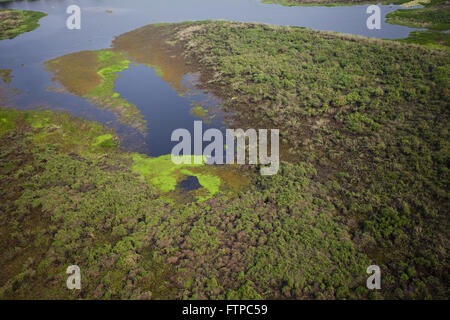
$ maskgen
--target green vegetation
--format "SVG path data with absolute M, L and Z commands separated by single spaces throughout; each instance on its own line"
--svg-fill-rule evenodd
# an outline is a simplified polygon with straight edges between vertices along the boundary
M 320 181 L 326 186 L 327 200 L 335 208 L 342 222 L 351 227 L 352 238 L 358 249 L 383 268 L 386 275 L 382 295 L 386 298 L 445 298 L 447 294 L 448 220 L 448 170 L 449 148 L 448 120 L 450 58 L 447 51 L 435 50 L 388 41 L 314 31 L 298 28 L 224 22 L 200 22 L 160 26 L 161 32 L 168 35 L 168 40 L 184 44 L 186 59 L 196 60 L 212 78 L 204 79 L 205 86 L 223 98 L 228 111 L 235 111 L 235 120 L 240 126 L 280 128 L 285 150 L 284 158 L 302 161 L 315 168 Z M 406 279 L 407 269 L 416 275 Z
M 46 15 L 45 13 L 35 11 L 15 10 L 4 9 L 0 9 L 0 40 L 7 39 L 12 39 L 23 33 L 31 31 L 39 27 L 38 21 Z
M 398 41 L 406 43 L 419 44 L 424 45 L 428 47 L 439 49 L 450 49 L 450 33 L 445 33 L 434 31 L 412 31 L 408 37 L 409 38 L 398 40 Z
M 150 182 L 158 188 L 161 192 L 165 193 L 171 191 L 175 191 L 177 184 L 188 176 L 195 176 L 204 190 L 199 190 L 200 194 L 197 195 L 197 200 L 201 202 L 210 198 L 214 195 L 219 192 L 221 181 L 220 177 L 214 175 L 215 167 L 207 166 L 202 156 L 191 156 L 191 164 L 174 164 L 171 158 L 171 155 L 166 155 L 155 158 L 147 158 L 137 154 L 133 155 L 134 164 L 132 169 L 148 178 Z M 195 164 L 194 158 L 200 157 L 200 164 Z
M 0 78 L 4 83 L 9 84 L 11 82 L 12 78 L 11 74 L 12 70 L 10 69 L 0 69 Z
M 138 31 L 144 38 L 149 34 L 163 35 L 179 53 L 179 65 L 185 60 L 202 68 L 204 86 L 221 97 L 239 127 L 279 128 L 284 147 L 280 171 L 276 176 L 261 177 L 257 167 L 240 168 L 174 165 L 167 156 L 153 158 L 120 152 L 114 133 L 97 124 L 50 112 L 22 112 L 6 109 L 0 111 L 0 190 L 2 196 L 0 223 L 0 298 L 175 298 L 264 299 L 447 298 L 448 294 L 448 230 L 449 144 L 448 121 L 450 57 L 447 50 L 435 50 L 415 45 L 286 27 L 226 22 L 190 22 L 143 27 Z M 69 293 L 65 286 L 67 265 L 78 264 L 83 271 L 83 290 Z M 375 292 L 365 289 L 366 267 L 371 264 L 380 265 L 383 275 L 383 290 Z M 73 89 L 88 92 L 99 86 L 98 79 L 114 77 L 108 66 L 124 67 L 122 56 L 117 63 L 108 63 L 94 69 L 97 76 L 89 86 Z M 186 193 L 178 192 L 178 185 L 187 177 L 196 177 L 202 188 Z M 108 53 L 99 59 L 104 62 L 118 57 Z M 98 53 L 88 53 L 82 60 L 98 57 Z M 110 92 L 104 80 L 101 92 Z M 129 37 L 137 41 L 138 35 L 131 33 Z
M 279 128 L 283 145 L 281 169 L 276 176 L 260 177 L 258 168 L 173 164 L 168 155 L 155 158 L 121 152 L 114 132 L 98 124 L 50 111 L 18 111 L 0 108 L 0 298 L 57 298 L 190 299 L 194 298 L 243 299 L 354 299 L 359 298 L 448 299 L 449 157 L 450 56 L 447 50 L 435 49 L 449 43 L 442 31 L 449 15 L 434 12 L 448 2 L 433 1 L 420 12 L 396 15 L 398 19 L 426 25 L 429 31 L 412 33 L 410 38 L 395 42 L 297 28 L 227 22 L 195 22 L 146 26 L 116 38 L 112 49 L 74 53 L 48 62 L 47 67 L 66 90 L 116 112 L 124 123 L 140 128 L 142 122 L 139 111 L 113 91 L 117 74 L 128 68 L 130 61 L 156 67 L 161 77 L 182 93 L 182 75 L 198 68 L 202 73 L 203 86 L 223 99 L 225 108 L 233 114 L 236 127 Z M 382 291 L 370 292 L 365 288 L 366 269 L 371 263 L 381 266 L 383 277 Z M 72 293 L 65 288 L 67 266 L 74 264 L 81 266 L 83 289 Z M 201 187 L 192 191 L 181 190 L 179 185 L 193 176 Z M 194 106 L 193 114 L 206 116 L 207 110 Z M 11 72 L 0 70 L 3 81 L 9 82 Z M 428 48 L 410 42 L 433 46 Z
M 119 73 L 127 69 L 131 62 L 121 53 L 106 49 L 107 50 L 89 51 L 84 51 L 66 55 L 46 62 L 46 68 L 54 74 L 53 81 L 57 82 L 63 86 L 68 92 L 87 98 L 90 102 L 100 107 L 109 109 L 116 114 L 121 122 L 132 127 L 144 132 L 145 128 L 145 121 L 136 106 L 121 98 L 120 94 L 114 91 L 115 82 Z
M 355 5 L 372 4 L 374 3 L 367 0 L 261 0 L 262 3 L 269 4 L 279 4 L 285 6 L 344 6 Z M 386 1 L 379 1 L 384 4 L 400 4 L 410 1 L 408 0 L 384 0 Z
M 414 9 L 404 9 L 393 11 L 386 16 L 386 22 L 393 24 L 397 24 L 415 28 L 428 28 L 426 29 L 441 31 L 450 29 L 450 1 L 446 0 L 434 0 L 424 5 L 424 8 Z
M 148 158 L 122 153 L 116 148 L 100 144 L 115 135 L 98 124 L 47 111 L 20 112 L 9 109 L 0 109 L 0 190 L 2 198 L 0 222 L 0 298 L 68 298 L 114 298 L 245 298 L 346 298 L 367 297 L 368 293 L 364 288 L 366 267 L 370 262 L 356 250 L 345 227 L 336 220 L 336 209 L 325 201 L 325 186 L 317 182 L 317 172 L 305 163 L 291 164 L 283 163 L 280 174 L 274 177 L 255 177 L 255 183 L 237 197 L 230 197 L 220 191 L 211 199 L 198 203 L 181 204 L 166 200 L 152 184 L 145 183 L 142 175 L 132 172 L 147 170 L 144 175 L 155 170 Z M 78 264 L 82 271 L 82 290 L 74 292 L 65 289 L 67 265 Z M 165 162 L 161 157 L 154 162 Z M 138 170 L 129 169 L 138 166 Z
M 196 116 L 200 118 L 206 118 L 208 114 L 208 109 L 203 108 L 203 106 L 201 105 L 197 105 L 199 106 L 196 106 L 191 109 L 191 113 Z
M 429 0 L 419 1 L 421 0 L 405 4 L 408 5 L 416 5 L 423 4 L 425 8 L 413 9 L 407 9 L 397 10 L 386 15 L 386 22 L 393 24 L 397 24 L 415 28 L 427 28 L 427 31 L 415 31 L 410 34 L 408 38 L 399 41 L 410 43 L 416 43 L 431 47 L 440 48 L 450 48 L 450 34 L 441 32 L 450 29 L 450 1 L 446 0 Z

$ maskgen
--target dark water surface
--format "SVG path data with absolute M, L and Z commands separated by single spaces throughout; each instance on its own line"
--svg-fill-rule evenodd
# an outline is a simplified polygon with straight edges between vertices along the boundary
M 49 15 L 40 20 L 40 27 L 32 32 L 23 34 L 11 40 L 0 40 L 0 69 L 12 69 L 13 80 L 8 86 L 19 89 L 21 93 L 12 98 L 11 104 L 24 109 L 38 108 L 43 105 L 49 106 L 55 110 L 63 110 L 86 119 L 98 121 L 115 128 L 121 137 L 122 144 L 126 149 L 142 152 L 153 156 L 170 153 L 173 144 L 170 143 L 170 133 L 177 128 L 185 128 L 192 131 L 194 120 L 201 120 L 189 112 L 197 104 L 202 103 L 208 106 L 218 107 L 219 101 L 205 92 L 195 89 L 188 75 L 184 85 L 192 90 L 183 97 L 161 79 L 153 70 L 144 66 L 132 66 L 121 74 L 116 83 L 116 90 L 121 96 L 137 106 L 147 121 L 148 132 L 144 135 L 118 123 L 115 116 L 107 111 L 99 109 L 80 97 L 48 90 L 52 85 L 51 76 L 43 67 L 44 62 L 63 55 L 84 50 L 95 50 L 109 48 L 114 37 L 148 24 L 159 22 L 178 22 L 190 20 L 220 19 L 247 22 L 257 22 L 281 25 L 301 26 L 317 30 L 326 30 L 372 37 L 393 39 L 407 37 L 410 32 L 417 29 L 383 23 L 386 14 L 399 8 L 399 6 L 380 6 L 382 10 L 382 21 L 381 30 L 370 30 L 366 28 L 367 6 L 311 7 L 287 7 L 263 4 L 256 0 L 89 0 L 75 1 L 53 0 L 39 0 L 41 1 L 5 3 L 0 4 L 0 8 L 9 8 L 35 10 L 44 12 Z M 67 30 L 66 25 L 66 8 L 72 4 L 80 5 L 82 11 L 81 30 Z M 204 124 L 204 130 L 211 127 L 222 128 L 223 116 L 218 112 L 215 118 Z M 105 11 L 112 10 L 112 14 Z

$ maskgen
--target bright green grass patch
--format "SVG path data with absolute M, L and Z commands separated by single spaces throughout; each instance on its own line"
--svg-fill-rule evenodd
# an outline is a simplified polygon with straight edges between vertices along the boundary
M 115 146 L 114 138 L 112 134 L 105 134 L 99 136 L 94 139 L 95 140 L 94 145 L 96 146 L 100 146 L 104 148 L 111 148 Z
M 35 131 L 32 138 L 35 144 L 41 144 L 57 145 L 65 150 L 74 150 L 87 158 L 96 157 L 99 151 L 105 148 L 110 148 L 115 147 L 114 136 L 110 130 L 106 129 L 100 124 L 93 122 L 81 121 L 74 121 L 69 115 L 62 113 L 55 113 L 51 111 L 27 111 L 19 114 L 21 118 Z M 6 115 L 11 119 L 17 119 L 17 114 L 15 110 L 5 109 Z M 3 118 L 1 114 L 0 112 L 0 118 Z
M 102 83 L 98 86 L 85 95 L 88 97 L 98 97 L 103 99 L 107 102 L 114 104 L 114 103 L 118 103 L 126 105 L 130 104 L 123 99 L 120 99 L 120 95 L 114 91 L 114 84 L 118 76 L 117 74 L 129 68 L 130 61 L 124 58 L 122 54 L 116 53 L 112 51 L 106 50 L 100 50 L 96 51 L 99 61 L 99 65 L 97 73 L 102 79 Z
M 131 61 L 125 58 L 123 54 L 106 49 L 95 51 L 98 56 L 98 64 L 97 73 L 102 79 L 101 83 L 84 95 L 84 97 L 103 107 L 111 108 L 120 114 L 120 120 L 124 123 L 132 126 L 140 130 L 144 130 L 144 121 L 140 112 L 135 105 L 130 103 L 125 99 L 121 97 L 119 93 L 114 91 L 115 83 L 119 73 L 129 68 Z
M 0 9 L 0 40 L 7 39 L 12 39 L 23 33 L 31 31 L 39 27 L 38 21 L 46 15 L 45 13 L 41 12 L 32 11 L 18 10 Z
M 15 125 L 14 124 L 14 120 L 18 118 L 19 115 L 17 111 L 13 110 L 10 110 L 0 109 L 0 136 L 5 133 L 10 131 L 14 129 Z
M 179 182 L 188 176 L 196 176 L 201 186 L 208 191 L 208 196 L 199 196 L 198 201 L 203 201 L 208 199 L 219 192 L 219 187 L 221 183 L 221 179 L 213 174 L 214 170 L 214 166 L 206 166 L 203 156 L 188 156 L 192 158 L 191 164 L 180 163 L 182 164 L 175 164 L 172 160 L 171 155 L 165 155 L 154 158 L 148 158 L 139 154 L 133 154 L 134 166 L 133 164 L 132 170 L 139 173 L 144 176 L 161 191 L 165 193 L 172 191 L 175 191 L 178 181 Z M 201 164 L 194 164 L 196 158 L 201 158 Z M 196 167 L 199 170 L 188 170 Z

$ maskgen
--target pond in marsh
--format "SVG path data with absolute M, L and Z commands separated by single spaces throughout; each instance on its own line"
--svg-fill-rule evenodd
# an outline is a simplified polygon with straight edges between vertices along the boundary
M 128 62 L 122 57 L 98 51 L 99 69 L 102 59 L 117 59 L 117 79 L 111 79 L 113 99 L 131 104 L 139 111 L 147 125 L 141 126 L 135 123 L 126 125 L 117 115 L 95 106 L 86 87 L 82 95 L 69 94 L 74 92 L 48 89 L 56 85 L 52 79 L 55 75 L 44 66 L 44 62 L 69 54 L 89 50 L 91 55 L 98 50 L 110 47 L 115 37 L 148 24 L 160 22 L 178 22 L 192 20 L 219 19 L 300 26 L 318 30 L 326 30 L 382 38 L 404 38 L 414 29 L 384 23 L 384 16 L 399 6 L 381 6 L 383 23 L 380 30 L 370 30 L 366 28 L 367 6 L 309 7 L 287 7 L 263 4 L 256 0 L 120 0 L 38 1 L 2 3 L 0 7 L 43 11 L 49 15 L 40 20 L 40 27 L 34 31 L 23 34 L 12 40 L 0 40 L 0 69 L 11 69 L 11 82 L 2 85 L 17 89 L 20 93 L 10 98 L 10 104 L 23 108 L 36 108 L 45 105 L 55 110 L 64 110 L 87 119 L 99 121 L 115 128 L 125 149 L 142 152 L 154 156 L 169 153 L 171 149 L 170 134 L 176 128 L 192 129 L 194 120 L 204 119 L 204 128 L 212 127 L 223 128 L 224 115 L 219 112 L 207 113 L 203 107 L 216 108 L 221 103 L 210 94 L 195 88 L 198 75 L 186 75 L 189 70 L 177 69 L 178 65 L 160 52 L 148 61 L 140 61 L 138 54 Z M 66 8 L 71 4 L 78 4 L 82 10 L 81 30 L 67 30 L 66 25 Z M 161 75 L 157 69 L 164 69 Z M 115 44 L 120 47 L 120 41 Z

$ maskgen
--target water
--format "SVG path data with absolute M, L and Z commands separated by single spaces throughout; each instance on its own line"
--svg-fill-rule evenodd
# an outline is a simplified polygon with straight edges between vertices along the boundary
M 140 152 L 156 156 L 170 153 L 173 147 L 177 142 L 170 142 L 171 136 L 173 130 L 180 128 L 184 128 L 193 133 L 193 125 L 195 120 L 203 120 L 203 129 L 214 128 L 225 129 L 222 122 L 225 115 L 220 112 L 214 112 L 214 119 L 201 119 L 190 112 L 192 108 L 198 105 L 206 106 L 211 110 L 219 106 L 220 101 L 215 97 L 195 88 L 188 75 L 182 83 L 190 90 L 182 96 L 178 95 L 170 85 L 155 74 L 154 70 L 142 65 L 132 66 L 127 70 L 123 71 L 120 76 L 116 81 L 115 91 L 121 94 L 121 97 L 138 106 L 142 114 L 147 121 L 147 130 L 145 140 L 134 147 Z
M 220 102 L 201 90 L 195 90 L 187 77 L 186 86 L 191 88 L 190 94 L 184 97 L 157 76 L 152 69 L 142 66 L 132 66 L 122 73 L 116 84 L 116 91 L 139 108 L 148 124 L 148 131 L 144 135 L 119 123 L 114 115 L 107 111 L 97 108 L 82 98 L 67 94 L 48 90 L 52 85 L 51 76 L 43 67 L 44 62 L 69 53 L 85 50 L 96 50 L 110 47 L 112 41 L 116 36 L 148 24 L 160 22 L 178 22 L 192 20 L 220 19 L 247 22 L 256 22 L 283 25 L 301 26 L 317 30 L 325 30 L 381 38 L 406 38 L 413 29 L 402 26 L 386 24 L 383 19 L 387 13 L 399 8 L 399 6 L 381 6 L 383 20 L 381 30 L 369 30 L 366 26 L 366 11 L 367 5 L 346 7 L 285 7 L 278 5 L 267 5 L 255 0 L 84 0 L 79 1 L 43 0 L 28 2 L 1 3 L 0 7 L 43 11 L 49 15 L 40 20 L 40 27 L 32 32 L 23 34 L 11 40 L 0 41 L 0 69 L 13 69 L 10 87 L 19 89 L 21 93 L 13 98 L 11 103 L 20 108 L 38 108 L 45 105 L 55 110 L 62 110 L 87 119 L 101 122 L 116 129 L 126 149 L 142 152 L 153 156 L 171 153 L 170 133 L 177 128 L 192 129 L 194 120 L 200 120 L 189 112 L 194 104 L 206 100 L 209 106 L 217 106 Z M 82 10 L 81 30 L 67 30 L 66 25 L 66 8 L 73 3 L 79 5 Z M 217 113 L 216 117 L 204 125 L 205 129 L 209 127 L 223 128 L 223 115 Z M 112 9 L 111 15 L 105 12 Z

